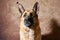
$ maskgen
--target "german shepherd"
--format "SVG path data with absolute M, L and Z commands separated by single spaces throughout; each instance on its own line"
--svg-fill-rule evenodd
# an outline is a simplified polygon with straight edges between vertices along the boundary
M 33 10 L 27 10 L 23 8 L 25 7 L 21 6 L 23 5 L 17 2 L 19 11 L 21 15 L 20 22 L 20 40 L 41 40 L 41 31 L 39 26 L 38 13 L 38 2 L 35 3 L 32 9 Z

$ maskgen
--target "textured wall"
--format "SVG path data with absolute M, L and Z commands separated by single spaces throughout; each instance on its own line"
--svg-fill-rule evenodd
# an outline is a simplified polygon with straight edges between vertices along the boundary
M 19 18 L 18 20 L 19 15 L 17 11 L 16 0 L 0 0 L 0 40 L 19 40 L 19 34 L 18 36 L 19 32 L 18 33 L 19 30 Z
M 60 24 L 59 26 L 60 22 L 60 0 L 37 0 L 39 3 L 40 8 L 39 9 L 39 15 L 38 13 L 40 25 L 41 29 L 42 39 L 45 40 L 60 40 Z M 19 14 L 20 16 L 16 3 L 18 0 L 0 0 L 0 40 L 19 40 L 19 16 L 20 18 Z M 33 6 L 35 2 L 35 0 L 20 0 L 20 1 L 23 5 L 25 8 L 26 9 L 32 9 Z

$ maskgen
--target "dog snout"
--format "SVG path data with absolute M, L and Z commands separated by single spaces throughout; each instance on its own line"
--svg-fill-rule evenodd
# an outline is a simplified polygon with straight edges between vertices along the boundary
M 27 17 L 24 19 L 24 23 L 27 27 L 31 27 L 33 25 L 33 21 L 32 17 Z

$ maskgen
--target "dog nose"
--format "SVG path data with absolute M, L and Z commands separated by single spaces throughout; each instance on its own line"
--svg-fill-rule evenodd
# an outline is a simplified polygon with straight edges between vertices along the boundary
M 27 17 L 24 19 L 24 23 L 27 27 L 31 27 L 33 25 L 33 21 L 31 17 Z

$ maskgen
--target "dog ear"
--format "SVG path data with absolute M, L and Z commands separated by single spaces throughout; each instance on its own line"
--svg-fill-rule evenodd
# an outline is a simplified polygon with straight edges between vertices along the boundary
M 33 7 L 33 10 L 36 14 L 38 10 L 39 10 L 38 7 L 38 2 L 36 2 Z
M 17 2 L 19 11 L 20 11 L 21 15 L 22 15 L 25 10 L 22 4 L 21 4 Z

